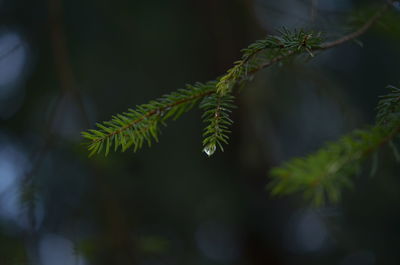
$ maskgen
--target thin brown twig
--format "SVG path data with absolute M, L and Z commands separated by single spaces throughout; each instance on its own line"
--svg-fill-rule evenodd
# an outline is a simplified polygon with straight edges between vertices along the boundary
M 389 1 L 380 8 L 365 24 L 356 31 L 342 37 L 336 40 L 322 44 L 318 50 L 322 50 L 332 48 L 347 42 L 355 39 L 359 37 L 368 31 L 375 22 L 382 17 L 382 16 L 387 10 L 392 2 L 393 1 Z
M 365 23 L 357 30 L 351 33 L 333 41 L 326 42 L 317 47 L 310 51 L 313 52 L 321 51 L 333 48 L 341 45 L 357 38 L 366 33 L 379 19 L 386 12 L 388 8 L 392 3 L 394 1 L 388 1 Z M 261 65 L 257 68 L 251 71 L 250 74 L 253 74 L 263 69 L 273 65 L 297 53 L 295 50 L 289 50 L 286 54 L 277 56 L 265 63 Z

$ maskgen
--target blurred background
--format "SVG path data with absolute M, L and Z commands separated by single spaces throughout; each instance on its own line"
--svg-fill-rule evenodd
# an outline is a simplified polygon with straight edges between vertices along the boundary
M 400 4 L 395 2 L 393 10 L 362 38 L 363 47 L 354 42 L 322 53 L 310 61 L 298 60 L 262 71 L 238 94 L 231 142 L 224 152 L 209 158 L 201 151 L 202 124 L 200 111 L 194 110 L 164 128 L 160 143 L 135 153 L 131 151 L 90 158 L 80 136 L 81 131 L 94 127 L 95 122 L 107 120 L 113 115 L 197 81 L 206 82 L 225 72 L 240 55 L 240 49 L 282 27 L 314 29 L 333 39 L 348 32 L 350 27 L 365 19 L 364 15 L 384 1 L 318 0 L 180 0 L 156 1 L 134 0 L 97 1 L 91 0 L 1 0 L 0 5 L 0 264 L 77 265 L 165 265 L 271 264 L 275 265 L 326 264 L 351 265 L 400 264 L 400 188 L 399 167 L 389 150 L 382 149 L 379 156 L 380 168 L 374 177 L 369 176 L 371 160 L 367 162 L 365 172 L 355 178 L 355 189 L 346 192 L 342 204 L 316 209 L 309 208 L 300 195 L 281 198 L 272 198 L 266 189 L 269 169 L 293 157 L 305 155 L 318 149 L 324 142 L 337 139 L 343 133 L 373 123 L 378 96 L 387 93 L 386 85 L 399 85 Z

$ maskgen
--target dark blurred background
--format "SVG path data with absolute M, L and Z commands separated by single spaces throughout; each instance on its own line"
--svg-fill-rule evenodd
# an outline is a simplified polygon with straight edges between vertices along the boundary
M 399 83 L 400 12 L 395 9 L 363 38 L 364 48 L 353 42 L 320 54 L 311 61 L 298 60 L 260 72 L 238 95 L 231 142 L 224 152 L 209 158 L 202 152 L 201 137 L 203 127 L 200 111 L 195 110 L 164 128 L 160 143 L 137 152 L 113 153 L 107 157 L 88 158 L 80 133 L 115 114 L 197 81 L 211 80 L 225 72 L 240 55 L 240 49 L 282 27 L 316 29 L 331 38 L 343 35 L 358 18 L 384 1 L 318 0 L 177 0 L 161 1 L 117 0 L 113 1 L 89 0 L 1 0 L 0 5 L 0 264 L 81 265 L 169 265 L 268 264 L 275 265 L 326 264 L 351 265 L 400 264 L 400 189 L 399 168 L 389 150 L 383 149 L 379 157 L 379 169 L 375 177 L 369 177 L 369 160 L 364 171 L 355 178 L 355 189 L 346 192 L 340 205 L 313 209 L 299 196 L 272 199 L 266 189 L 269 169 L 292 157 L 305 155 L 319 148 L 324 142 L 337 139 L 343 133 L 373 123 L 378 96 L 387 93 L 386 85 Z

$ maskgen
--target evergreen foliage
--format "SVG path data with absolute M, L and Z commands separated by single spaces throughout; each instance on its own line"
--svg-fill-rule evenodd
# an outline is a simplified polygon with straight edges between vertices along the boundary
M 204 136 L 203 144 L 205 153 L 210 157 L 216 150 L 218 145 L 223 152 L 223 143 L 228 145 L 228 135 L 230 132 L 228 127 L 234 122 L 229 118 L 230 110 L 236 106 L 233 103 L 234 97 L 229 95 L 220 96 L 217 92 L 204 99 L 200 106 L 205 111 L 203 115 L 204 122 L 208 124 L 204 130 L 203 136 Z
M 286 29 L 281 31 L 281 36 L 269 36 L 252 44 L 248 47 L 242 50 L 243 54 L 242 59 L 236 62 L 234 67 L 228 70 L 227 74 L 215 81 L 210 81 L 206 84 L 198 83 L 194 85 L 187 85 L 186 89 L 182 89 L 145 104 L 137 106 L 136 109 L 130 109 L 124 113 L 113 116 L 111 120 L 96 124 L 97 128 L 82 132 L 82 136 L 89 141 L 90 156 L 103 151 L 107 155 L 112 148 L 116 151 L 120 148 L 123 152 L 132 146 L 135 152 L 146 143 L 150 146 L 153 141 L 157 142 L 160 131 L 160 124 L 164 125 L 169 118 L 177 119 L 184 113 L 191 109 L 204 98 L 200 107 L 205 111 L 203 117 L 208 124 L 204 131 L 203 149 L 208 155 L 212 155 L 218 146 L 223 151 L 223 145 L 228 143 L 228 127 L 233 122 L 229 118 L 230 109 L 234 108 L 232 90 L 235 85 L 251 79 L 256 72 L 280 60 L 289 56 L 306 52 L 312 56 L 312 49 L 319 49 L 319 45 L 322 41 L 320 34 L 300 30 L 290 31 Z
M 131 147 L 136 151 L 146 143 L 150 146 L 153 141 L 158 141 L 161 125 L 166 125 L 166 121 L 170 119 L 176 119 L 197 105 L 204 111 L 202 118 L 206 124 L 203 135 L 203 151 L 210 157 L 218 147 L 223 151 L 223 145 L 228 143 L 229 127 L 233 122 L 228 116 L 235 107 L 233 94 L 234 88 L 252 79 L 258 71 L 296 55 L 305 55 L 313 57 L 315 52 L 326 50 L 356 39 L 363 34 L 377 21 L 394 1 L 389 1 L 357 30 L 334 41 L 325 42 L 319 33 L 310 31 L 298 30 L 291 31 L 284 28 L 278 36 L 268 36 L 264 39 L 255 42 L 242 50 L 242 56 L 225 74 L 214 81 L 210 81 L 204 84 L 187 85 L 185 89 L 181 89 L 145 104 L 137 106 L 124 113 L 113 116 L 111 120 L 101 123 L 97 123 L 97 129 L 91 129 L 81 134 L 88 140 L 90 155 L 103 152 L 107 155 L 111 149 L 124 151 Z M 325 202 L 338 202 L 342 195 L 342 189 L 352 186 L 351 176 L 360 171 L 363 160 L 374 153 L 380 147 L 385 144 L 390 144 L 396 156 L 400 156 L 391 141 L 399 133 L 400 89 L 390 86 L 391 92 L 379 101 L 376 125 L 366 129 L 354 131 L 335 142 L 330 143 L 320 150 L 304 158 L 296 158 L 271 171 L 272 180 L 269 187 L 274 195 L 281 195 L 301 192 L 317 206 Z
M 204 97 L 214 93 L 215 89 L 215 82 L 209 82 L 205 84 L 197 83 L 193 86 L 189 85 L 184 89 L 180 89 L 160 98 L 138 106 L 134 109 L 130 109 L 126 112 L 122 114 L 118 114 L 112 117 L 112 120 L 101 123 L 97 123 L 98 130 L 92 129 L 82 133 L 83 137 L 89 140 L 89 147 L 90 155 L 104 151 L 106 156 L 112 147 L 116 151 L 120 148 L 123 152 L 132 146 L 135 152 L 139 149 L 146 143 L 150 146 L 153 141 L 158 141 L 160 130 L 160 124 L 163 126 L 168 119 L 176 119 L 189 110 Z
M 339 201 L 341 197 L 342 189 L 348 187 L 352 186 L 351 177 L 359 172 L 361 168 L 363 160 L 372 155 L 382 146 L 386 144 L 390 144 L 394 151 L 396 157 L 398 153 L 396 147 L 392 144 L 392 140 L 400 133 L 399 117 L 400 103 L 400 89 L 390 86 L 390 93 L 382 97 L 378 104 L 377 122 L 375 126 L 367 129 L 354 131 L 335 142 L 330 143 L 315 153 L 303 158 L 295 158 L 285 163 L 280 167 L 272 169 L 270 173 L 272 180 L 269 186 L 273 195 L 285 195 L 297 192 L 303 192 L 305 197 L 310 200 L 316 205 L 321 205 L 327 201 L 335 203 Z
M 223 95 L 231 92 L 234 86 L 252 78 L 253 74 L 272 62 L 277 58 L 287 57 L 291 55 L 300 54 L 307 52 L 313 57 L 312 51 L 319 49 L 322 42 L 321 33 L 307 32 L 303 30 L 298 30 L 290 31 L 284 28 L 281 32 L 279 36 L 269 36 L 264 39 L 255 42 L 242 50 L 243 55 L 240 60 L 236 61 L 234 66 L 228 70 L 226 74 L 222 76 L 217 84 L 217 92 Z

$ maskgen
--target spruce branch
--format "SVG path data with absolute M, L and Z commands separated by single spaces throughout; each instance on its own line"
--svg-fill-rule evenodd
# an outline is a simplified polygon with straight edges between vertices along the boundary
M 390 144 L 396 156 L 398 152 L 392 141 L 400 132 L 399 116 L 400 104 L 400 89 L 390 86 L 391 92 L 387 95 L 382 97 L 378 104 L 377 124 L 373 127 L 363 130 L 357 130 L 343 137 L 336 142 L 330 143 L 315 153 L 303 158 L 295 158 L 285 163 L 280 167 L 272 169 L 270 173 L 272 180 L 268 187 L 271 191 L 273 195 L 284 195 L 301 192 L 316 205 L 321 205 L 327 201 L 335 203 L 339 201 L 341 197 L 342 189 L 352 185 L 351 177 L 361 169 L 362 163 L 365 159 L 372 155 L 381 147 L 386 144 Z
M 209 82 L 205 84 L 197 83 L 193 86 L 187 85 L 186 89 L 180 89 L 156 100 L 151 101 L 147 104 L 137 106 L 136 109 L 129 109 L 127 112 L 113 116 L 112 120 L 97 124 L 98 129 L 92 129 L 82 133 L 83 136 L 90 141 L 89 147 L 90 155 L 101 152 L 104 149 L 106 156 L 112 146 L 115 151 L 120 147 L 123 152 L 133 145 L 135 151 L 141 148 L 145 142 L 150 146 L 153 140 L 158 141 L 158 136 L 160 131 L 159 124 L 165 124 L 165 120 L 179 118 L 182 114 L 190 110 L 201 99 L 215 92 L 215 82 Z
M 313 56 L 312 51 L 319 48 L 322 41 L 321 35 L 320 33 L 308 32 L 301 30 L 290 31 L 284 28 L 281 32 L 279 36 L 269 36 L 264 39 L 259 40 L 242 50 L 242 56 L 240 60 L 236 61 L 234 66 L 228 70 L 226 74 L 220 78 L 217 84 L 217 92 L 222 95 L 230 93 L 235 85 L 244 81 L 251 79 L 254 74 L 261 69 L 268 63 L 275 60 L 275 58 L 286 57 L 290 55 L 299 54 L 306 52 Z
M 367 32 L 385 13 L 394 1 L 389 0 L 374 14 L 358 29 L 351 33 L 332 41 L 325 41 L 318 45 L 314 43 L 313 47 L 305 50 L 311 55 L 317 52 L 327 50 L 341 45 L 354 40 L 358 38 Z M 256 68 L 251 71 L 250 74 L 253 74 L 261 70 L 269 67 L 288 58 L 292 56 L 301 53 L 295 49 L 290 49 L 285 53 L 279 54 L 261 64 Z M 220 91 L 229 91 L 229 84 L 220 84 L 221 87 Z M 228 86 L 228 90 L 224 88 Z M 228 72 L 229 75 L 229 69 Z
M 131 109 L 127 112 L 113 116 L 112 120 L 97 124 L 97 129 L 92 129 L 81 133 L 89 142 L 90 155 L 104 151 L 106 155 L 113 146 L 115 151 L 120 147 L 123 152 L 133 145 L 135 151 L 141 148 L 146 141 L 150 146 L 153 140 L 157 141 L 160 130 L 160 124 L 164 126 L 166 120 L 173 117 L 175 119 L 190 109 L 204 98 L 208 97 L 202 107 L 206 111 L 205 118 L 209 124 L 205 130 L 203 144 L 207 154 L 214 154 L 217 145 L 223 150 L 222 143 L 227 143 L 228 126 L 232 123 L 228 116 L 229 109 L 233 106 L 231 93 L 235 86 L 251 79 L 259 71 L 294 55 L 307 54 L 311 56 L 316 52 L 332 48 L 359 37 L 367 31 L 382 15 L 393 1 L 389 1 L 358 30 L 350 34 L 331 42 L 324 42 L 320 33 L 308 32 L 301 30 L 290 31 L 286 29 L 282 29 L 279 36 L 269 36 L 262 40 L 259 40 L 242 50 L 243 55 L 226 74 L 216 80 L 204 84 L 198 83 L 193 86 L 187 85 L 187 89 L 182 89 L 145 104 L 137 106 L 135 110 Z M 222 108 L 222 104 L 229 104 L 229 108 Z
M 208 124 L 204 130 L 203 136 L 204 136 L 203 144 L 204 148 L 203 151 L 209 156 L 213 155 L 217 148 L 218 145 L 222 152 L 223 150 L 223 144 L 228 144 L 228 135 L 230 132 L 229 127 L 233 122 L 229 117 L 230 112 L 231 114 L 231 109 L 235 108 L 234 103 L 233 105 L 234 97 L 230 95 L 221 96 L 217 92 L 204 98 L 200 106 L 200 108 L 204 110 L 203 119 Z

